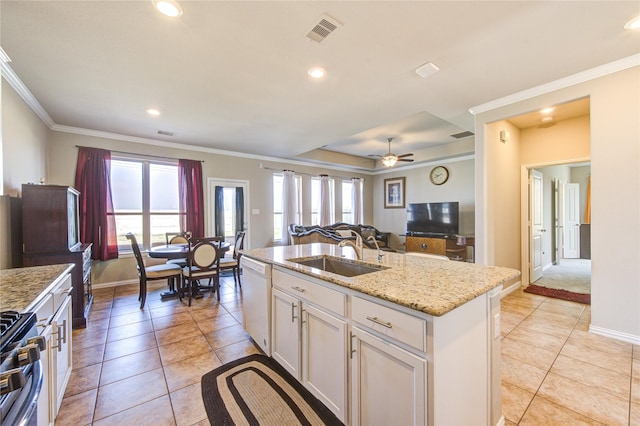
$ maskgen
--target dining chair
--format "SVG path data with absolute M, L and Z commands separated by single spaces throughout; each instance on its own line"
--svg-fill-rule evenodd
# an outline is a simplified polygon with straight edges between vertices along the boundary
M 189 238 L 191 234 L 190 232 L 168 232 L 164 235 L 166 235 L 166 244 L 187 244 Z
M 182 270 L 183 278 L 181 287 L 179 290 L 179 296 L 181 301 L 185 290 L 188 292 L 189 300 L 189 306 L 191 306 L 191 301 L 193 296 L 198 294 L 199 288 L 210 288 L 213 293 L 218 291 L 218 300 L 220 300 L 219 288 L 220 284 L 219 278 L 220 268 L 220 245 L 223 240 L 223 237 L 208 237 L 206 238 L 191 238 L 188 245 L 187 266 Z M 199 280 L 209 278 L 212 285 L 207 287 L 199 285 Z
M 233 251 L 230 257 L 223 257 L 220 261 L 220 270 L 223 271 L 231 269 L 231 271 L 233 274 L 233 281 L 242 287 L 242 283 L 240 280 L 240 258 L 243 254 L 239 251 L 244 248 L 244 237 L 246 233 L 245 231 L 237 231 L 236 234 L 236 239 L 233 245 Z
M 168 232 L 164 235 L 166 235 L 166 241 L 167 245 L 170 244 L 188 244 L 190 236 L 191 236 L 191 232 Z M 179 266 L 183 268 L 187 266 L 186 258 L 182 258 L 180 259 L 169 259 L 166 263 L 170 264 L 174 264 Z
M 245 235 L 245 231 L 238 231 L 236 234 L 232 255 L 229 257 L 223 257 L 220 261 L 220 270 L 222 271 L 231 269 L 234 277 L 234 282 L 238 284 L 241 288 L 240 271 L 240 262 L 241 252 L 239 251 L 243 249 Z
M 173 284 L 176 280 L 181 283 L 182 269 L 180 266 L 168 263 L 150 266 L 146 266 L 143 259 L 136 237 L 131 233 L 127 233 L 126 238 L 130 240 L 133 252 L 136 259 L 138 272 L 140 289 L 139 292 L 140 309 L 143 309 L 145 304 L 147 291 L 147 281 L 167 279 L 170 288 L 173 288 Z

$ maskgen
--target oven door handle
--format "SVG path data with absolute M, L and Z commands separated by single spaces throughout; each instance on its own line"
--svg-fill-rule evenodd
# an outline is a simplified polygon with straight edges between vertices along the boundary
M 41 361 L 40 359 L 32 364 L 32 375 L 31 386 L 27 398 L 22 406 L 15 415 L 15 419 L 17 419 L 16 425 L 21 426 L 27 425 L 32 417 L 36 413 L 38 398 L 40 394 L 43 382 L 43 374 L 41 366 Z

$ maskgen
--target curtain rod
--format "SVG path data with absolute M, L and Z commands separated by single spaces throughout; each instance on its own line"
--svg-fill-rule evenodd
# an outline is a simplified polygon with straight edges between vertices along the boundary
M 349 179 L 353 179 L 356 177 L 351 177 L 339 176 L 324 174 L 313 174 L 302 172 L 296 172 L 292 170 L 286 169 L 277 169 L 266 166 L 264 166 L 261 162 L 260 164 L 260 168 L 266 170 L 280 172 L 291 171 L 299 175 L 303 175 L 313 177 L 327 176 L 332 178 Z M 359 179 L 366 180 L 363 178 L 357 178 Z
M 144 154 L 128 152 L 121 151 L 115 150 L 109 150 L 110 152 L 120 154 L 139 156 L 145 157 L 162 159 L 167 160 L 177 160 L 179 159 L 167 157 L 155 155 Z M 92 147 L 87 147 L 76 145 L 74 146 L 77 148 L 94 148 Z M 195 161 L 199 161 L 203 163 L 206 161 L 202 160 L 193 160 Z

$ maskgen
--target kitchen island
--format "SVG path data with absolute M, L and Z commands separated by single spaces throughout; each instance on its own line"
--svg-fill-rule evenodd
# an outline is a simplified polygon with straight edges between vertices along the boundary
M 365 249 L 360 262 L 351 248 L 323 243 L 244 250 L 243 285 L 245 328 L 259 345 L 290 372 L 346 424 L 430 424 L 498 425 L 504 422 L 501 412 L 499 301 L 502 287 L 517 282 L 520 274 L 517 270 L 384 252 L 380 263 L 377 251 Z M 323 257 L 370 268 L 370 272 L 350 277 L 310 266 Z M 268 269 L 262 282 L 250 278 L 249 267 L 256 271 L 255 264 L 262 264 Z M 258 328 L 252 313 L 257 304 L 266 304 L 265 317 L 260 319 Z M 267 296 L 253 300 L 253 286 L 265 285 Z

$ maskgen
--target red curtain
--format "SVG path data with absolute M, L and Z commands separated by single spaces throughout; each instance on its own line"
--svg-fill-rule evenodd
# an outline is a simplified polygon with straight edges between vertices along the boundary
M 83 243 L 93 243 L 92 250 L 92 260 L 106 260 L 118 258 L 118 250 L 117 237 L 110 184 L 110 166 L 111 156 L 110 151 L 96 148 L 79 147 L 75 181 L 75 188 L 79 191 L 80 237 Z
M 181 222 L 182 232 L 191 232 L 193 237 L 204 237 L 204 206 L 203 189 L 202 166 L 201 161 L 179 159 L 179 190 Z

